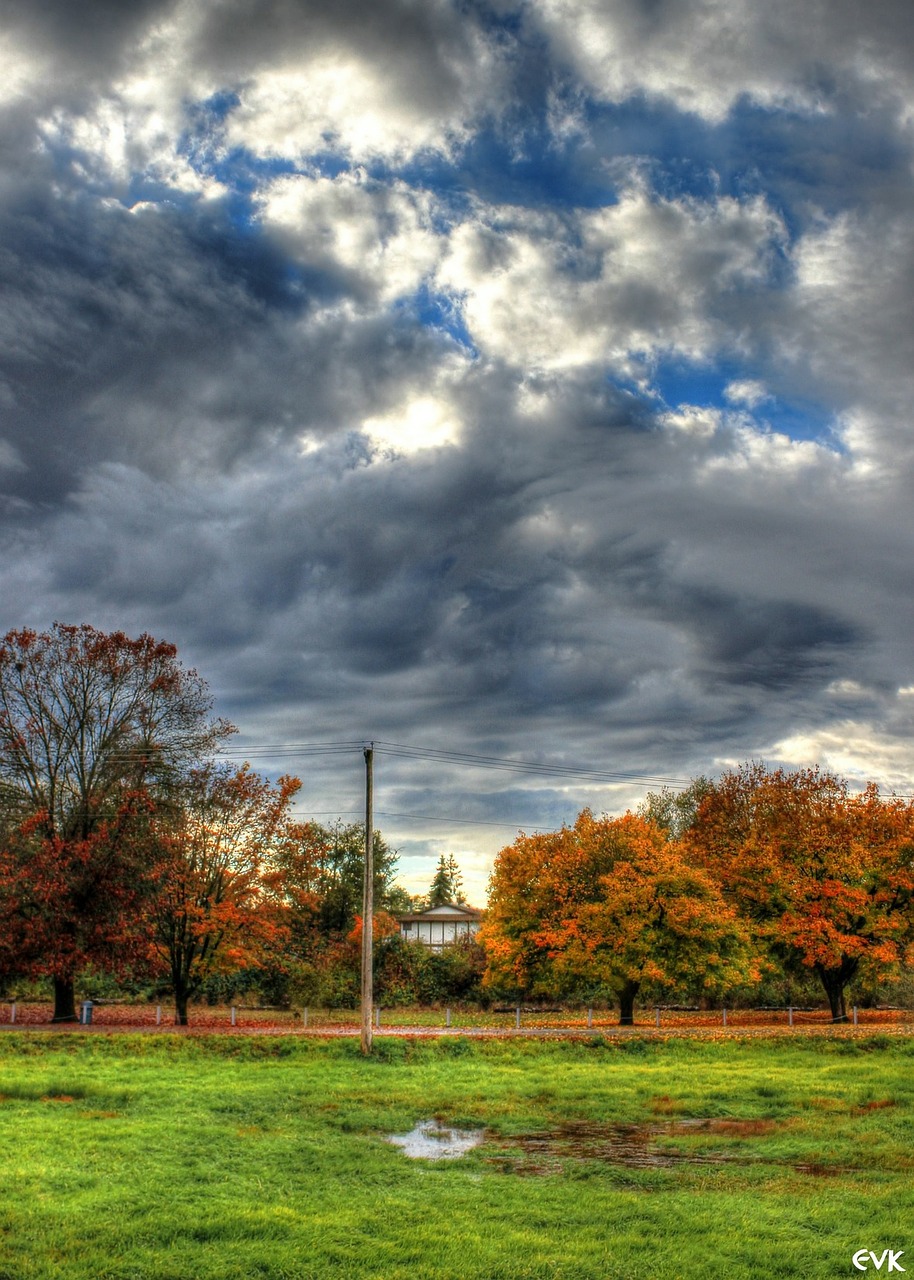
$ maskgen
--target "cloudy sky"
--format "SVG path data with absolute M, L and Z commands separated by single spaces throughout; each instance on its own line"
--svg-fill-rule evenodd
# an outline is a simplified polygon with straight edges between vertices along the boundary
M 611 812 L 639 802 L 647 789 L 750 759 L 830 766 L 851 779 L 914 792 L 914 431 L 914 11 L 905 0 L 270 0 L 4 0 L 0 49 L 0 627 L 82 622 L 170 639 L 209 682 L 219 710 L 241 728 L 234 748 L 264 771 L 300 774 L 302 813 L 355 820 L 362 796 L 361 741 L 380 741 L 377 763 L 377 823 L 400 852 L 403 883 L 421 891 L 440 852 L 455 852 L 478 902 L 493 852 L 517 833 L 571 819 L 584 802 Z M 504 759 L 562 766 L 566 774 L 494 767 Z M 351 744 L 314 753 L 298 744 Z

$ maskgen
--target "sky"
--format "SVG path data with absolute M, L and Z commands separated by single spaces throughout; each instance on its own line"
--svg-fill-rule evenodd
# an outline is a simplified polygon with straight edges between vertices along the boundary
M 230 750 L 265 773 L 301 776 L 301 816 L 355 822 L 363 811 L 363 744 L 375 741 L 375 823 L 399 854 L 400 881 L 414 893 L 426 889 L 441 852 L 457 857 L 470 899 L 481 905 L 494 853 L 518 834 L 641 804 L 647 792 L 751 761 L 830 768 L 852 781 L 914 794 L 914 215 L 914 11 L 909 0 L 221 0 L 2 0 L 0 17 L 0 629 L 82 623 L 170 640 L 209 683 L 216 711 L 239 726 Z

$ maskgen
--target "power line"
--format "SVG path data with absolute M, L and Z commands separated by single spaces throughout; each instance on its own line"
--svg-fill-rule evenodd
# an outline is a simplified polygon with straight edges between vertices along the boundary
M 259 757 L 274 758 L 278 755 L 306 756 L 347 755 L 362 751 L 365 745 L 363 741 L 349 741 L 343 742 L 309 743 L 278 743 L 256 744 L 236 749 L 221 746 L 216 753 L 221 758 L 240 758 L 251 759 Z
M 444 763 L 478 769 L 618 784 L 623 783 L 652 786 L 688 786 L 693 779 L 687 777 L 644 775 L 631 771 L 612 771 L 476 753 L 451 751 L 441 748 L 423 747 L 375 739 L 374 746 L 376 753 L 399 759 Z M 350 754 L 363 751 L 366 740 L 340 742 L 251 744 L 247 749 L 223 747 L 219 751 L 220 757 L 245 759 Z
M 615 771 L 476 753 L 452 751 L 441 748 L 425 747 L 375 739 L 374 746 L 376 753 L 399 759 L 440 763 L 492 772 L 513 772 L 518 774 L 616 785 L 629 784 L 639 786 L 688 787 L 695 779 L 681 776 L 640 774 L 634 771 Z M 229 760 L 241 759 L 248 760 L 267 759 L 274 760 L 278 757 L 326 757 L 361 753 L 366 745 L 366 739 L 317 742 L 290 742 L 256 743 L 234 749 L 226 745 L 217 749 L 217 758 Z M 149 759 L 150 752 L 139 749 L 117 753 L 117 758 L 125 762 Z M 879 791 L 888 799 L 913 800 L 914 795 L 880 786 Z M 463 821 L 455 819 L 439 819 L 443 821 Z
M 611 782 L 629 782 L 650 785 L 689 785 L 692 778 L 648 776 L 631 772 L 588 769 L 580 767 L 470 753 L 448 751 L 443 749 L 418 747 L 380 740 L 375 742 L 375 748 L 379 753 L 404 759 L 415 759 L 465 765 L 476 768 Z
M 533 824 L 518 822 L 458 818 L 446 816 L 408 813 L 376 810 L 376 816 L 411 821 L 421 821 L 433 823 L 444 823 L 477 827 L 491 827 L 515 830 L 530 828 Z M 301 813 L 313 817 L 324 817 L 350 815 L 359 815 L 362 810 L 352 809 L 336 809 L 328 811 L 301 810 Z M 535 824 L 536 831 L 542 829 L 541 824 Z
M 504 828 L 516 830 L 531 826 L 522 822 L 511 822 L 476 819 L 464 819 L 451 817 L 401 813 L 389 811 L 378 811 L 380 816 L 409 820 L 423 821 L 471 826 L 478 826 Z M 541 824 L 536 824 L 536 829 L 541 830 Z

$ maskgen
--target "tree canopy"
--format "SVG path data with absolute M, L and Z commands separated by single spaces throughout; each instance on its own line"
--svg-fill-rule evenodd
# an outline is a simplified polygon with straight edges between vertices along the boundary
M 845 780 L 817 769 L 769 770 L 757 763 L 726 772 L 707 792 L 685 837 L 687 853 L 716 879 L 728 901 L 752 924 L 753 932 L 785 966 L 813 972 L 821 982 L 836 1020 L 846 1020 L 845 988 L 863 967 L 876 977 L 894 971 L 911 954 L 914 892 L 914 803 L 880 796 L 874 786 L 852 795 Z
M 608 989 L 620 1002 L 622 1022 L 632 1022 L 634 998 L 645 984 L 659 984 L 683 990 L 718 990 L 747 978 L 753 970 L 747 932 L 709 875 L 690 865 L 657 825 L 637 815 L 598 819 L 585 809 L 572 827 L 550 835 L 523 836 L 497 856 L 492 879 L 489 909 L 481 934 L 490 956 L 489 982 L 534 995 L 584 995 Z
M 9 631 L 0 644 L 0 824 L 6 836 L 0 855 L 0 921 L 4 926 L 0 958 L 9 968 L 50 974 L 55 982 L 55 1017 L 75 1018 L 73 976 L 78 967 L 91 963 L 121 965 L 140 947 L 138 903 L 148 879 L 148 826 L 153 798 L 194 761 L 207 754 L 231 728 L 225 722 L 209 720 L 211 701 L 202 678 L 179 664 L 174 646 L 145 635 L 133 640 L 121 632 L 103 633 L 89 626 L 56 625 L 49 632 Z
M 295 842 L 296 830 L 289 816 L 289 806 L 300 785 L 297 779 L 283 776 L 275 787 L 245 766 L 237 770 L 210 762 L 188 771 L 177 800 L 157 829 L 158 860 L 156 894 L 150 908 L 153 922 L 152 948 L 169 975 L 176 1002 L 176 1021 L 186 1026 L 188 1001 L 210 975 L 221 969 L 259 962 L 287 931 L 275 904 L 280 887 L 278 871 L 284 849 Z

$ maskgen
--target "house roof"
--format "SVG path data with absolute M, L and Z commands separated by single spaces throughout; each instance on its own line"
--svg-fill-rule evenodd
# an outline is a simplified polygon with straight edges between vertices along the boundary
M 482 910 L 473 907 L 465 903 L 446 903 L 421 912 L 398 914 L 395 918 L 401 923 L 424 921 L 478 921 L 483 914 Z

